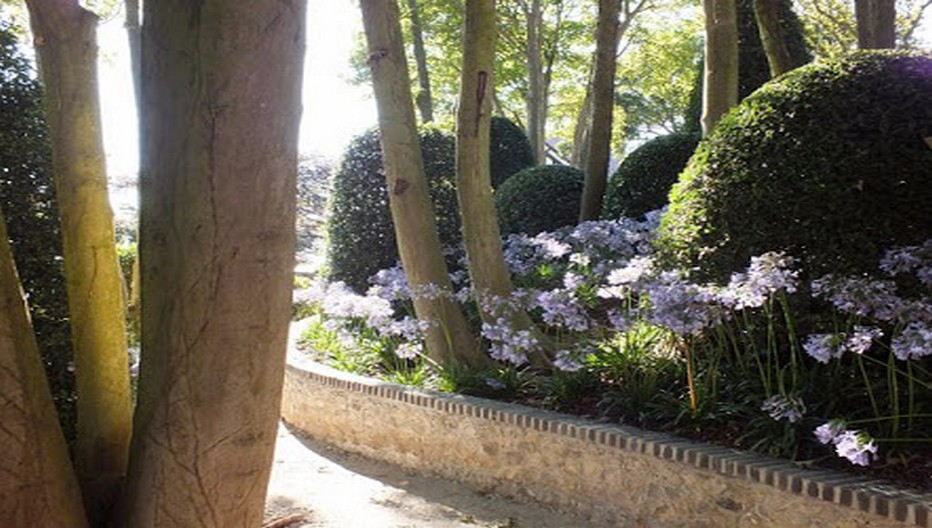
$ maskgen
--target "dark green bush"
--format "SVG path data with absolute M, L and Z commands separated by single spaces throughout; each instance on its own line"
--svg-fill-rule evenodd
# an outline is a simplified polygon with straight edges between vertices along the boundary
M 343 281 L 357 292 L 363 292 L 369 287 L 368 278 L 379 270 L 394 265 L 398 259 L 395 235 L 390 212 L 378 132 L 371 130 L 355 138 L 348 147 L 333 180 L 327 228 L 328 237 L 327 258 L 328 278 L 332 281 Z M 454 137 L 434 129 L 426 129 L 420 132 L 422 154 L 430 192 L 433 199 L 441 241 L 444 245 L 456 245 L 460 242 L 458 210 L 454 182 Z
M 932 236 L 932 149 L 923 138 L 932 137 L 932 57 L 877 52 L 856 54 L 842 60 L 805 66 L 764 86 L 731 112 L 700 147 L 671 193 L 671 206 L 662 223 L 659 245 L 663 257 L 684 265 L 698 265 L 710 275 L 720 278 L 747 265 L 750 256 L 773 250 L 784 250 L 801 259 L 804 269 L 814 276 L 829 272 L 850 273 L 874 271 L 884 250 L 892 246 L 919 243 Z
M 492 187 L 496 188 L 508 178 L 523 169 L 535 165 L 534 154 L 528 138 L 523 130 L 507 118 L 496 116 L 491 118 L 490 129 L 490 170 Z
M 585 172 L 574 167 L 561 165 L 545 165 L 526 169 L 514 175 L 503 183 L 495 193 L 495 203 L 502 234 L 523 233 L 531 235 L 575 224 L 578 219 Z
M 51 154 L 41 97 L 41 90 L 32 64 L 19 53 L 15 36 L 8 26 L 0 23 L 0 200 L 21 282 L 27 295 L 32 321 L 55 403 L 67 438 L 74 439 L 75 402 L 74 379 L 68 367 L 72 356 L 58 212 L 51 166 Z
M 621 217 L 640 218 L 646 213 L 660 208 L 667 204 L 669 191 L 686 165 L 698 145 L 699 139 L 698 135 L 689 133 L 676 133 L 653 138 L 628 154 L 608 182 L 602 214 L 603 219 L 616 219 Z

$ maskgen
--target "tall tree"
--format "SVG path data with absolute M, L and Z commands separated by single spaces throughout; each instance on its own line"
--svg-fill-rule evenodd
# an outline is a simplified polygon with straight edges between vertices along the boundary
M 735 0 L 703 0 L 706 28 L 704 86 L 703 98 L 702 129 L 704 136 L 710 134 L 716 124 L 738 101 L 738 39 Z
M 294 261 L 295 183 L 306 4 L 302 1 L 257 0 L 246 2 L 165 0 L 145 3 L 142 32 L 141 165 L 142 360 L 129 473 L 115 526 L 259 526 L 275 442 L 283 375 Z
M 80 6 L 77 0 L 27 0 L 45 94 L 58 202 L 62 225 L 63 249 L 75 361 L 78 402 L 76 463 L 92 518 L 107 507 L 126 468 L 131 427 L 131 403 L 121 277 L 115 247 L 113 217 L 109 202 L 101 131 L 97 81 L 96 16 Z
M 418 0 L 406 0 L 411 24 L 411 30 L 419 90 L 415 98 L 423 122 L 428 123 L 433 121 L 433 101 L 422 26 L 420 18 L 420 9 Z
M 87 527 L 80 490 L 68 456 L 67 449 L 56 414 L 14 263 L 5 222 L 0 212 L 0 424 L 0 449 L 4 453 L 0 460 L 0 518 L 9 526 Z
M 780 26 L 779 11 L 781 0 L 753 0 L 753 8 L 759 31 L 761 43 L 766 55 L 770 69 L 771 77 L 775 77 L 794 69 L 802 64 L 795 64 Z
M 593 116 L 589 136 L 589 151 L 587 156 L 586 171 L 580 210 L 580 221 L 595 220 L 599 218 L 607 177 L 612 135 L 612 118 L 614 106 L 614 86 L 618 37 L 620 4 L 619 0 L 599 0 L 599 13 L 596 31 L 596 57 L 592 88 Z
M 526 52 L 528 78 L 528 94 L 526 98 L 527 126 L 527 134 L 533 150 L 535 159 L 541 164 L 545 158 L 545 140 L 546 103 L 544 71 L 542 54 L 541 33 L 543 22 L 541 0 L 520 0 L 525 15 L 527 36 L 525 48 Z
M 858 48 L 863 49 L 893 49 L 896 45 L 896 11 L 895 0 L 854 0 L 858 42 Z
M 457 118 L 456 143 L 456 166 L 457 192 L 461 214 L 463 235 L 467 253 L 470 276 L 484 322 L 496 325 L 503 322 L 515 331 L 528 331 L 536 334 L 538 342 L 542 340 L 528 314 L 507 302 L 514 289 L 503 255 L 500 230 L 494 205 L 489 167 L 489 146 L 493 83 L 493 64 L 496 36 L 495 0 L 466 0 L 463 39 L 462 77 Z M 530 358 L 538 364 L 546 361 L 542 354 Z
M 396 0 L 364 0 L 360 3 L 369 52 L 369 59 L 378 111 L 380 136 L 391 211 L 399 253 L 412 295 L 418 319 L 428 322 L 426 334 L 427 348 L 431 357 L 442 364 L 480 365 L 486 361 L 463 315 L 452 298 L 452 286 L 442 253 L 433 210 L 430 202 L 417 131 Z
M 595 113 L 594 108 L 594 86 L 598 60 L 598 49 L 592 55 L 590 69 L 584 97 L 576 117 L 573 133 L 573 148 L 570 160 L 573 165 L 581 167 L 587 166 L 587 158 L 590 149 L 591 133 Z M 616 52 L 623 39 L 631 28 L 636 16 L 643 12 L 656 7 L 654 3 L 648 0 L 620 0 L 620 19 L 617 23 L 615 48 Z

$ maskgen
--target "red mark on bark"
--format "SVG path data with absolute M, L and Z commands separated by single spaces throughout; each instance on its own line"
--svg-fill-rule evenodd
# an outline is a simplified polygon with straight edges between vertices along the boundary
M 402 195 L 406 190 L 409 186 L 409 184 L 406 180 L 402 179 L 396 179 L 393 189 L 393 194 L 398 195 Z

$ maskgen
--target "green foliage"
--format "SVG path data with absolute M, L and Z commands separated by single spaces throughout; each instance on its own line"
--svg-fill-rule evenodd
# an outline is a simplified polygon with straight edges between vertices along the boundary
M 523 169 L 535 165 L 534 154 L 529 141 L 524 131 L 509 119 L 498 116 L 492 116 L 490 126 L 490 172 L 492 187 L 497 188 L 508 178 Z
M 577 168 L 561 165 L 546 165 L 526 169 L 516 174 L 504 182 L 495 193 L 495 202 L 502 234 L 519 233 L 534 235 L 543 231 L 551 231 L 561 227 L 576 224 L 578 217 L 584 178 L 584 172 Z
M 394 265 L 399 258 L 387 191 L 378 132 L 373 129 L 355 138 L 348 147 L 334 178 L 327 227 L 328 238 L 327 257 L 329 281 L 342 281 L 355 290 L 363 293 L 368 287 L 368 278 L 379 270 Z M 458 209 L 454 181 L 454 138 L 438 130 L 427 128 L 420 131 L 421 149 L 430 194 L 433 200 L 441 242 L 445 245 L 458 245 L 460 241 Z
M 932 57 L 889 53 L 861 53 L 842 60 L 803 67 L 765 86 L 732 111 L 698 150 L 671 193 L 671 206 L 662 223 L 659 242 L 664 257 L 684 265 L 698 265 L 708 274 L 721 278 L 745 266 L 751 256 L 780 249 L 802 260 L 803 269 L 814 276 L 826 273 L 873 272 L 884 250 L 897 245 L 917 244 L 932 236 L 932 217 L 928 210 L 932 199 L 932 149 L 922 139 L 932 136 Z
M 67 437 L 73 439 L 75 413 L 74 377 L 68 368 L 71 357 L 71 344 L 63 266 L 60 227 L 51 166 L 51 152 L 41 99 L 41 89 L 32 66 L 18 51 L 14 32 L 7 25 L 0 25 L 0 198 L 20 279 L 27 294 L 33 325 L 56 405 Z
M 667 204 L 669 191 L 686 165 L 698 145 L 699 139 L 698 135 L 687 133 L 677 133 L 654 138 L 646 142 L 627 156 L 609 180 L 602 215 L 603 219 L 616 219 L 621 217 L 640 218 L 646 213 L 660 208 Z

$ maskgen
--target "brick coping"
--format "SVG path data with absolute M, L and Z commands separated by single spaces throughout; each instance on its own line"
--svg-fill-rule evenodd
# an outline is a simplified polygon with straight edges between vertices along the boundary
M 618 424 L 604 424 L 561 413 L 464 395 L 452 394 L 406 386 L 340 371 L 313 361 L 296 353 L 289 353 L 287 369 L 297 371 L 319 385 L 443 412 L 449 415 L 471 417 L 570 438 L 608 448 L 648 455 L 656 458 L 761 484 L 783 492 L 824 501 L 921 528 L 932 528 L 932 494 L 913 492 L 879 481 L 828 470 L 802 469 L 787 461 L 729 448 L 706 444 L 665 433 L 655 432 Z

